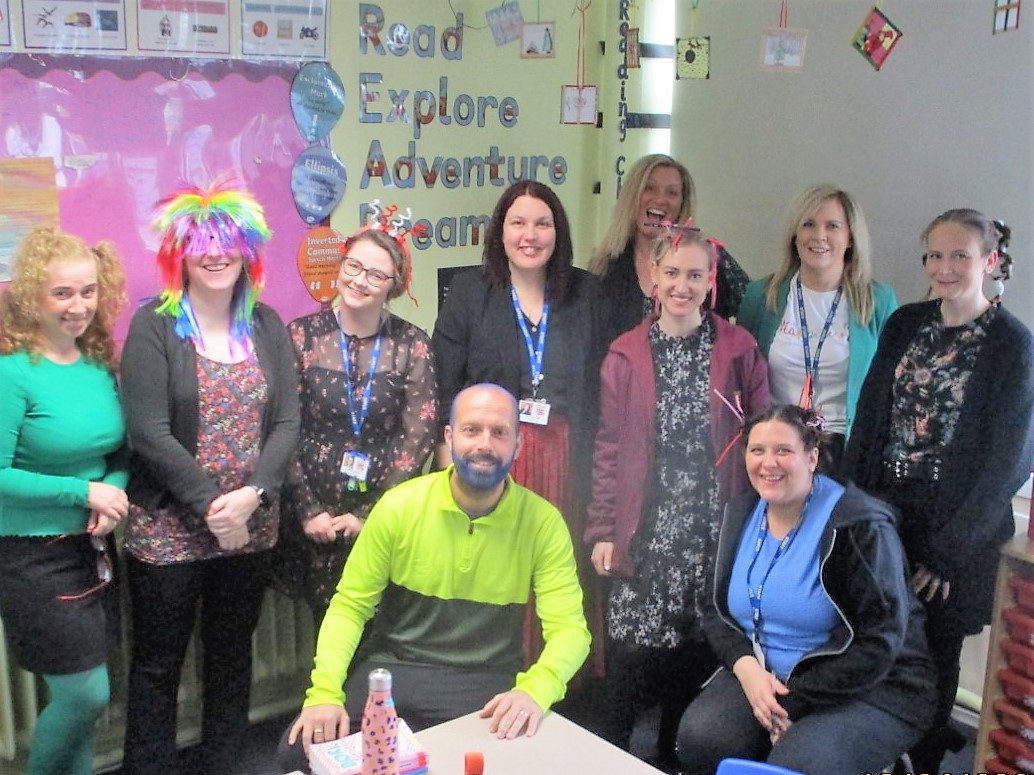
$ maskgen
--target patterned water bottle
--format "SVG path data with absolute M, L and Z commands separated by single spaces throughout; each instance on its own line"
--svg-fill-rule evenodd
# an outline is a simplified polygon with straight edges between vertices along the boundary
M 369 673 L 369 691 L 362 721 L 362 748 L 363 752 L 362 775 L 399 775 L 398 750 L 398 719 L 392 695 L 392 677 L 390 671 L 378 668 Z

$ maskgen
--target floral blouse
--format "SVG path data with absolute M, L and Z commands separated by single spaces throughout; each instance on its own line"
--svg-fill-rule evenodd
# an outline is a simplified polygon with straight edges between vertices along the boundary
M 380 327 L 381 347 L 377 365 L 370 362 L 377 335 L 364 338 L 346 337 L 355 411 L 359 413 L 367 383 L 373 370 L 368 412 L 357 439 L 354 433 L 349 412 L 339 326 L 333 311 L 324 311 L 295 320 L 288 326 L 299 371 L 302 420 L 299 451 L 289 470 L 286 490 L 292 515 L 302 523 L 324 511 L 334 515 L 350 512 L 363 519 L 383 491 L 420 473 L 433 445 L 437 424 L 437 387 L 429 337 L 423 330 L 394 315 L 386 314 Z M 356 449 L 370 457 L 366 491 L 348 490 L 348 478 L 340 472 L 344 452 Z
M 883 457 L 888 461 L 937 461 L 940 456 L 939 450 L 952 442 L 969 381 L 980 350 L 986 340 L 988 327 L 1000 308 L 994 304 L 975 320 L 961 326 L 947 327 L 941 321 L 939 313 L 933 315 L 922 324 L 896 367 L 889 441 Z
M 262 410 L 267 398 L 267 382 L 254 355 L 239 363 L 221 363 L 198 355 L 197 362 L 199 418 L 196 459 L 201 468 L 215 480 L 221 492 L 228 492 L 245 486 L 261 451 Z M 201 560 L 225 555 L 255 552 L 273 547 L 277 540 L 279 507 L 277 493 L 271 493 L 271 505 L 257 508 L 248 521 L 250 541 L 244 548 L 227 552 L 220 549 L 214 536 L 205 527 L 195 531 L 185 528 L 178 504 L 160 507 L 150 512 L 132 504 L 126 532 L 126 549 L 138 559 L 158 565 Z

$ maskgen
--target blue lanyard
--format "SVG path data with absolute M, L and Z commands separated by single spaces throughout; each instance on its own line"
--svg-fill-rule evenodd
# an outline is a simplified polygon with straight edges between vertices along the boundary
M 533 345 L 530 331 L 520 306 L 516 291 L 511 285 L 511 297 L 517 321 L 525 341 L 529 359 L 532 386 L 534 398 L 537 393 L 537 389 L 543 379 L 544 352 L 550 307 L 549 303 L 544 303 L 542 317 L 539 327 L 537 344 Z
M 769 577 L 778 561 L 794 541 L 803 520 L 811 498 L 811 492 L 805 501 L 798 524 L 786 534 L 780 542 L 760 583 L 755 591 L 751 586 L 750 579 L 752 572 L 759 557 L 765 538 L 768 533 L 768 507 L 766 503 L 765 509 L 755 542 L 753 556 L 746 573 L 748 596 L 752 612 L 752 620 L 754 628 L 754 639 L 760 646 L 761 604 L 763 591 Z
M 822 347 L 831 329 L 835 315 L 843 293 L 843 285 L 838 286 L 832 305 L 823 326 L 813 360 L 811 355 L 810 342 L 804 303 L 802 285 L 799 273 L 796 278 L 796 289 L 797 303 L 800 321 L 806 378 L 807 397 L 809 406 L 814 393 L 814 383 L 818 370 L 820 356 Z
M 357 416 L 354 400 L 354 384 L 351 373 L 349 352 L 347 338 L 340 326 L 339 320 L 339 334 L 345 384 L 345 392 L 354 435 L 356 442 L 360 438 L 362 427 L 368 414 L 374 375 L 380 352 L 382 340 L 382 334 L 378 333 L 372 349 L 368 378 L 363 392 L 360 410 Z

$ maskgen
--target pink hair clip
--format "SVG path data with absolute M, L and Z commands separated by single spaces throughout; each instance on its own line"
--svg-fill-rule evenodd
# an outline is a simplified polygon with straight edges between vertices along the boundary
M 716 469 L 721 464 L 744 435 L 746 421 L 745 416 L 745 412 L 742 406 L 741 391 L 734 391 L 734 397 L 735 404 L 731 403 L 719 390 L 713 389 L 715 394 L 733 413 L 739 422 L 739 430 L 726 446 L 716 460 L 715 465 Z

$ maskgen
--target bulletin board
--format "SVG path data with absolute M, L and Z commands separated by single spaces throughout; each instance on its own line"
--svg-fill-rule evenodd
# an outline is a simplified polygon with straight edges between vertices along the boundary
M 290 183 L 292 164 L 308 144 L 300 135 L 291 113 L 289 88 L 299 65 L 287 63 L 153 58 L 47 56 L 9 53 L 0 57 L 0 159 L 46 157 L 53 158 L 61 227 L 93 244 L 105 238 L 115 242 L 126 265 L 130 308 L 118 327 L 119 339 L 124 335 L 132 309 L 160 290 L 154 260 L 157 238 L 147 224 L 155 201 L 188 181 L 204 184 L 220 173 L 230 172 L 243 179 L 262 204 L 274 235 L 266 250 L 267 284 L 262 299 L 276 308 L 286 320 L 314 310 L 314 303 L 297 276 L 296 253 L 307 228 L 294 206 Z

